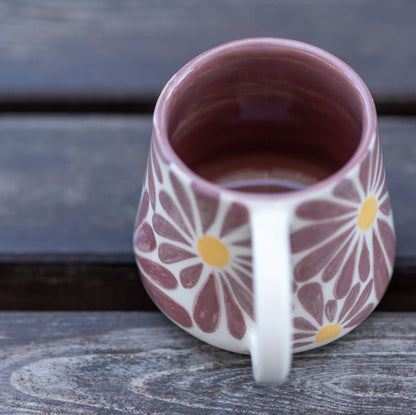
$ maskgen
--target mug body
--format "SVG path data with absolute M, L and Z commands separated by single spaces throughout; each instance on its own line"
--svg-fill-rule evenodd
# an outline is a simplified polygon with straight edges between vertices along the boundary
M 312 349 L 343 336 L 365 319 L 379 302 L 390 280 L 395 255 L 395 235 L 376 123 L 375 111 L 370 94 L 361 80 L 347 65 L 320 49 L 298 42 L 279 39 L 248 39 L 221 46 L 201 55 L 182 68 L 169 82 L 162 93 L 155 110 L 152 139 L 146 175 L 135 226 L 134 248 L 143 283 L 149 295 L 162 312 L 184 330 L 206 342 L 227 350 L 245 353 L 250 351 L 250 343 L 256 323 L 253 289 L 253 237 L 261 247 L 261 236 L 254 227 L 252 217 L 263 209 L 284 213 L 289 252 L 281 254 L 278 246 L 270 247 L 264 239 L 264 249 L 268 256 L 285 254 L 290 264 L 292 347 L 294 352 Z M 302 171 L 316 176 L 316 180 L 306 187 L 280 193 L 233 189 L 222 185 L 216 174 L 229 174 L 230 163 L 223 162 L 221 155 L 231 156 L 240 143 L 230 139 L 228 146 L 221 147 L 233 131 L 239 130 L 242 146 L 250 146 L 251 125 L 262 123 L 266 117 L 272 129 L 277 121 L 293 142 L 289 150 L 282 144 L 285 155 L 306 149 L 306 155 L 297 163 Z M 216 148 L 220 148 L 213 167 L 206 168 L 204 161 Z M 280 56 L 272 72 L 267 70 L 272 54 Z M 322 165 L 329 166 L 330 174 L 320 176 Z M 259 156 L 259 163 L 267 163 L 267 157 Z M 267 80 L 258 86 L 255 79 Z M 218 119 L 232 120 L 223 125 Z M 287 278 L 277 273 L 276 278 Z

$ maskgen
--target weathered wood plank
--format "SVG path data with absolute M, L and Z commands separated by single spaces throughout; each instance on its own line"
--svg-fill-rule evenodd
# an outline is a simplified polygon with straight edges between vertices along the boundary
M 26 116 L 8 116 L 0 118 L 0 251 L 1 255 L 56 254 L 131 254 L 131 234 L 146 162 L 151 130 L 151 116 Z M 398 238 L 397 250 L 399 259 L 416 263 L 416 217 L 413 212 L 416 201 L 416 140 L 416 117 L 380 117 L 380 132 L 393 207 Z
M 289 378 L 282 386 L 256 385 L 252 378 L 249 357 L 225 352 L 202 343 L 181 331 L 158 313 L 0 313 L 0 343 L 3 357 L 0 361 L 0 412 L 10 414 L 58 413 L 63 414 L 227 414 L 231 413 L 248 414 L 268 413 L 348 414 L 355 413 L 400 415 L 413 414 L 416 409 L 416 380 L 414 369 L 416 362 L 416 313 L 375 313 L 358 328 L 342 339 L 320 349 L 296 355 Z
M 286 37 L 306 41 L 328 50 L 346 61 L 361 74 L 378 100 L 383 103 L 394 102 L 416 107 L 416 73 L 412 70 L 416 65 L 412 40 L 416 38 L 416 3 L 412 0 L 352 0 L 327 1 L 283 0 L 219 0 L 203 1 L 175 0 L 167 2 L 148 0 L 97 0 L 62 2 L 51 0 L 5 0 L 0 7 L 0 101 L 11 104 L 19 102 L 23 105 L 42 102 L 81 102 L 116 101 L 153 102 L 163 85 L 178 68 L 204 50 L 233 39 L 258 36 Z
M 132 227 L 147 155 L 151 126 L 150 116 L 117 116 L 15 117 L 0 117 L 0 309 L 95 310 L 148 310 L 154 308 L 139 281 L 132 253 L 131 240 Z M 410 117 L 380 117 L 380 129 L 395 217 L 398 239 L 395 277 L 380 307 L 385 310 L 415 310 L 414 294 L 416 290 L 416 217 L 414 213 L 415 198 L 416 120 Z
M 142 178 L 146 163 L 151 131 L 151 117 L 84 116 L 78 117 L 14 116 L 0 118 L 0 250 L 3 254 L 62 253 L 66 254 L 81 253 L 92 253 L 111 254 L 131 252 L 131 237 L 135 213 L 140 195 Z

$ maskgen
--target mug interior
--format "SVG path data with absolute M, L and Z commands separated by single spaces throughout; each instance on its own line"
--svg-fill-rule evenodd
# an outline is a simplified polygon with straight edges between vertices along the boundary
M 171 148 L 187 167 L 204 179 L 227 186 L 227 179 L 231 183 L 237 182 L 247 174 L 276 176 L 289 182 L 297 182 L 300 187 L 273 189 L 277 191 L 294 190 L 313 184 L 330 176 L 341 169 L 355 155 L 364 135 L 363 131 L 366 118 L 362 92 L 344 68 L 350 68 L 331 55 L 305 44 L 283 40 L 274 42 L 258 40 L 235 42 L 212 50 L 191 61 L 177 76 L 176 84 L 169 94 L 169 103 L 164 112 L 165 131 Z M 259 185 L 253 191 L 268 192 L 270 188 Z M 235 190 L 251 191 L 255 188 L 243 187 Z

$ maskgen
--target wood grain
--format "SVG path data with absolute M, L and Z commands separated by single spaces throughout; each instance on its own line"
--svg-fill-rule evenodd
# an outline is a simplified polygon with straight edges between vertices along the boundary
M 414 369 L 416 362 L 416 313 L 375 313 L 357 329 L 342 339 L 323 348 L 296 355 L 287 381 L 282 386 L 262 386 L 254 383 L 248 357 L 222 351 L 200 342 L 181 331 L 158 313 L 0 313 L 0 339 L 2 358 L 0 362 L 0 413 L 11 414 L 72 414 L 247 414 L 323 414 L 413 414 L 416 409 L 416 380 Z
M 153 102 L 164 84 L 176 70 L 189 60 L 206 49 L 234 39 L 261 36 L 286 37 L 308 42 L 328 50 L 347 62 L 363 76 L 379 103 L 395 103 L 415 106 L 416 98 L 416 55 L 412 47 L 412 40 L 416 38 L 414 20 L 416 5 L 413 0 L 342 0 L 336 1 L 310 0 L 217 0 L 205 1 L 174 0 L 167 2 L 148 0 L 74 0 L 70 2 L 58 2 L 54 0 L 5 0 L 0 6 L 0 102 L 12 104 L 19 102 L 26 108 L 33 101 L 32 109 L 39 103 L 51 102 L 50 108 L 60 102 L 63 107 L 70 102 Z

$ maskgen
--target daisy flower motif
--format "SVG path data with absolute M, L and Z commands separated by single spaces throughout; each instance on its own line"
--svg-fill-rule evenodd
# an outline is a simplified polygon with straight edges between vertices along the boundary
M 205 333 L 212 333 L 218 330 L 223 321 L 232 337 L 242 339 L 247 331 L 246 318 L 253 319 L 249 218 L 248 210 L 244 205 L 234 202 L 225 202 L 217 195 L 208 195 L 194 183 L 185 186 L 172 171 L 167 171 L 163 177 L 153 149 L 149 163 L 148 176 L 140 207 L 136 224 L 135 241 L 136 257 L 142 271 L 143 281 L 152 298 L 167 315 L 179 324 L 186 327 L 196 326 Z M 174 298 L 193 298 L 193 303 L 187 312 Z M 187 317 L 177 318 L 176 314 L 185 314 L 181 311 L 172 312 L 172 307 L 185 311 Z M 148 213 L 141 213 L 142 206 L 147 206 Z M 158 298 L 153 297 L 156 291 Z
M 348 332 L 368 315 L 384 294 L 391 276 L 395 251 L 395 237 L 380 148 L 377 139 L 373 149 L 369 152 L 360 167 L 358 180 L 346 178 L 335 187 L 329 197 L 304 202 L 295 210 L 300 226 L 291 235 L 292 251 L 294 255 L 294 293 L 297 297 L 294 318 L 294 348 L 305 350 L 331 340 Z
M 344 334 L 365 319 L 371 312 L 375 305 L 374 301 L 370 298 L 373 288 L 373 281 L 371 278 L 366 285 L 361 286 L 359 281 L 352 287 L 344 301 L 342 303 L 334 299 L 328 300 L 324 303 L 324 294 L 321 283 L 313 282 L 306 284 L 299 289 L 298 294 L 299 301 L 309 315 L 306 317 L 298 316 L 293 319 L 294 331 L 294 348 L 310 348 L 310 346 L 328 342 L 337 337 L 344 331 Z

